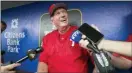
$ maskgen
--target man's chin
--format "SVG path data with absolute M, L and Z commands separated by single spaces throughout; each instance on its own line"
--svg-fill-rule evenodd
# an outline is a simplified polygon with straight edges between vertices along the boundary
M 63 27 L 67 26 L 69 24 L 67 23 L 61 23 L 60 26 Z

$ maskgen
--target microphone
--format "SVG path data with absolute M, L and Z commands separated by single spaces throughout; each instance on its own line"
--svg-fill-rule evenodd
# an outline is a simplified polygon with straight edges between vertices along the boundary
M 86 37 L 86 40 L 90 41 L 88 42 L 90 43 L 86 46 L 91 49 L 92 49 L 93 53 L 92 55 L 94 59 L 94 61 L 100 73 L 114 73 L 115 70 L 113 66 L 110 61 L 110 57 L 102 50 L 99 50 L 97 46 L 104 36 L 104 35 L 99 32 L 86 23 L 85 23 L 79 27 L 78 30 L 74 31 L 70 38 L 71 40 L 77 43 L 83 38 L 81 38 L 83 33 Z
M 36 55 L 43 51 L 42 47 L 37 47 L 35 50 L 29 49 L 27 53 L 28 54 L 14 63 L 20 63 L 26 60 L 26 59 L 30 59 L 32 61 L 34 58 L 35 60 Z
M 102 34 L 90 26 L 86 23 L 85 23 L 79 27 L 78 30 L 74 31 L 70 38 L 71 40 L 77 43 L 83 38 L 81 38 L 83 33 L 86 37 L 86 40 L 90 41 L 88 42 L 90 43 L 86 46 L 89 48 L 93 50 L 94 52 L 99 53 L 99 49 L 97 49 L 97 46 L 96 46 L 103 37 L 103 34 Z
M 82 26 L 79 27 L 78 30 L 87 37 L 88 40 L 95 44 L 97 44 L 103 39 L 104 35 L 98 31 L 88 24 L 87 23 L 83 23 Z
M 79 42 L 82 38 L 82 33 L 79 31 L 77 30 L 73 32 L 70 38 L 70 39 L 76 43 L 80 43 Z
M 5 66 L 15 63 L 21 63 L 27 59 L 30 59 L 32 61 L 34 58 L 35 60 L 36 55 L 43 51 L 42 47 L 37 47 L 35 50 L 29 49 L 27 53 L 27 55 L 15 62 L 13 62 L 11 61 L 1 65 L 1 66 Z M 20 71 L 18 71 L 14 68 L 9 71 L 14 70 L 18 72 Z

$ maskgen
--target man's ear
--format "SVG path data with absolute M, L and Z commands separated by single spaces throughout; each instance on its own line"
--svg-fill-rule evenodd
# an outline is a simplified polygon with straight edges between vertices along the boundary
M 51 17 L 51 22 L 53 22 L 53 17 Z
M 51 17 L 51 22 L 54 26 L 53 20 L 53 17 Z

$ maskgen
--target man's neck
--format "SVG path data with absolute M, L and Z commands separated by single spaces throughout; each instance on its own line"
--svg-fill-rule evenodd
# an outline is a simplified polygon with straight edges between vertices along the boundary
M 60 34 L 63 34 L 69 30 L 70 26 L 71 25 L 68 25 L 59 29 L 58 30 Z

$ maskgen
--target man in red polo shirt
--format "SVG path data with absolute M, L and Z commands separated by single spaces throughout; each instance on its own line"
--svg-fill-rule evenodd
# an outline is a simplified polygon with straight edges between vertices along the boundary
M 63 3 L 57 3 L 52 5 L 51 5 L 49 9 L 49 13 L 51 18 L 52 24 L 54 24 L 57 28 L 57 30 L 55 30 L 48 34 L 43 38 L 42 46 L 44 49 L 44 50 L 40 55 L 38 67 L 38 73 L 40 72 L 57 73 L 88 73 L 87 63 L 90 56 L 87 50 L 79 46 L 79 44 L 75 43 L 75 44 L 73 47 L 72 44 L 74 42 L 70 41 L 70 37 L 73 31 L 74 31 L 78 28 L 75 26 L 71 26 L 68 22 L 68 17 L 67 8 L 65 4 Z

